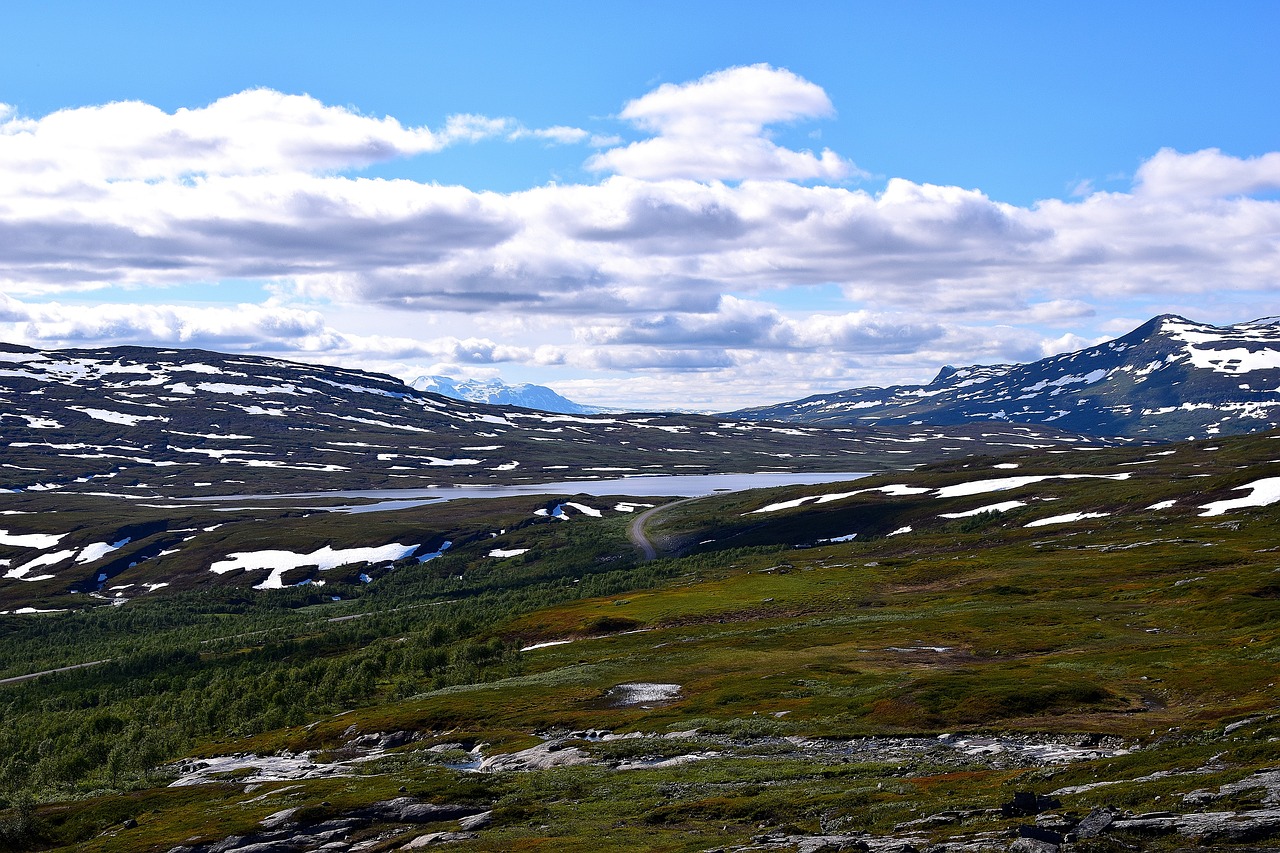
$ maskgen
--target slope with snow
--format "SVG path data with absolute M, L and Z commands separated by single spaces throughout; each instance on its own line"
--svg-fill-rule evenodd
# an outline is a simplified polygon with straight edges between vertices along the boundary
M 481 380 L 475 379 L 463 380 L 437 375 L 417 377 L 409 386 L 416 390 L 429 392 L 453 399 L 493 405 L 512 406 L 563 414 L 598 414 L 605 410 L 571 401 L 545 386 L 526 383 L 508 384 L 499 379 Z
M 1273 317 L 1225 327 L 1196 323 L 1174 315 L 1162 315 L 1117 340 L 1028 364 L 943 368 L 929 385 L 853 389 L 740 412 L 735 416 L 810 423 L 882 425 L 894 423 L 949 424 L 995 421 L 1050 425 L 1080 433 L 1166 440 L 1264 431 L 1280 425 L 1280 324 Z
M 977 452 L 1007 452 L 1010 448 L 1090 444 L 1058 429 L 1026 426 L 933 428 L 902 426 L 833 429 L 691 415 L 569 414 L 453 399 L 410 387 L 390 376 L 268 358 L 191 350 L 162 350 L 138 347 L 45 351 L 0 344 L 0 441 L 6 463 L 0 466 L 0 490 L 108 493 L 132 497 L 488 484 L 511 484 L 676 473 L 858 471 L 907 466 Z

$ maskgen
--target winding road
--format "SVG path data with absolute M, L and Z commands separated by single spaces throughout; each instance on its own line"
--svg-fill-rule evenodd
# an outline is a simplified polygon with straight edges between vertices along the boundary
M 54 673 L 64 672 L 98 665 L 110 662 L 111 659 L 99 660 L 56 668 L 38 672 L 6 678 L 0 680 L 0 685 L 16 684 Z
M 649 509 L 637 516 L 628 527 L 628 536 L 631 542 L 643 552 L 645 562 L 658 558 L 658 549 L 645 533 L 645 526 L 654 515 L 677 506 L 698 500 L 706 496 L 699 496 L 678 500 Z

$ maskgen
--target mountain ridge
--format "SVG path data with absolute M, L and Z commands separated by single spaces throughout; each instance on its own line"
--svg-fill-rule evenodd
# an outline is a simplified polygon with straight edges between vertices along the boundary
M 438 375 L 421 375 L 407 385 L 415 390 L 431 392 L 454 399 L 493 405 L 506 405 L 564 414 L 599 414 L 614 410 L 581 404 L 568 399 L 546 386 L 529 383 L 510 384 L 498 379 L 483 380 L 475 379 L 464 380 Z
M 1079 438 L 1054 428 L 1032 427 L 922 429 L 900 426 L 835 429 L 672 414 L 571 415 L 456 400 L 410 387 L 388 375 L 256 356 L 140 347 L 52 350 L 10 347 L 0 352 L 0 437 L 5 447 L 5 464 L 0 467 L 0 489 L 98 491 L 110 480 L 111 491 L 176 495 L 282 493 L 318 490 L 530 483 L 636 475 L 787 471 L 861 471 L 908 465 L 975 452 L 1003 452 L 1032 443 L 1047 446 L 1082 443 Z
M 979 421 L 1049 424 L 1077 433 L 1166 440 L 1263 431 L 1280 425 L 1280 330 L 1272 317 L 1221 327 L 1198 323 L 1171 313 L 1156 316 L 1114 340 L 1029 363 L 959 367 L 944 365 L 930 384 L 857 388 L 733 412 L 729 416 L 818 424 L 872 424 L 910 423 L 939 426 Z

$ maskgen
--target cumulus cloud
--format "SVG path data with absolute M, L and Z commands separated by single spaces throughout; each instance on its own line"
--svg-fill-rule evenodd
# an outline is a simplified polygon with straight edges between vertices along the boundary
M 425 359 L 470 365 L 564 360 L 555 347 L 537 348 L 500 343 L 488 338 L 445 336 L 425 339 L 386 335 L 361 335 L 344 333 L 331 326 L 321 311 L 271 304 L 243 304 L 222 307 L 163 304 L 123 305 L 86 305 L 51 302 L 25 302 L 0 293 L 0 336 L 7 340 L 39 348 L 113 344 L 139 344 L 236 351 L 345 356 L 355 356 L 366 360 Z
M 778 382 L 846 382 L 927 377 L 939 363 L 1035 359 L 1105 332 L 1095 315 L 1139 316 L 1138 306 L 1203 306 L 1202 293 L 1257 314 L 1280 312 L 1271 294 L 1280 278 L 1280 152 L 1242 159 L 1220 151 L 1159 151 L 1137 171 L 1132 189 L 1013 206 L 975 190 L 890 178 L 879 191 L 820 182 L 843 174 L 819 155 L 782 148 L 768 136 L 772 125 L 833 115 L 822 88 L 783 69 L 752 65 L 660 87 L 624 106 L 621 117 L 651 137 L 622 146 L 564 125 L 532 131 L 517 120 L 460 114 L 431 129 L 368 116 L 301 96 L 255 89 L 172 114 L 138 102 L 79 108 L 29 120 L 0 107 L 0 293 L 0 326 L 6 339 L 43 345 L 135 343 L 324 354 L 367 366 L 431 364 L 560 366 L 582 370 L 744 378 L 756 394 Z M 359 166 L 483 139 L 526 139 L 551 144 L 614 144 L 594 162 L 613 174 L 592 183 L 546 185 L 507 193 L 343 174 Z M 247 278 L 268 284 L 276 300 L 268 305 L 214 308 L 145 304 L 150 286 Z M 87 307 L 39 300 L 96 287 L 131 288 L 142 304 Z M 825 311 L 790 310 L 788 296 L 812 287 L 843 294 L 845 304 Z M 384 335 L 353 334 L 347 322 L 352 306 L 387 318 Z M 453 324 L 419 335 L 418 327 L 441 316 Z
M 1140 167 L 1136 176 L 1137 189 L 1142 195 L 1168 198 L 1201 199 L 1223 198 L 1280 189 L 1280 152 L 1270 152 L 1262 156 L 1247 158 L 1232 157 L 1215 148 L 1184 154 L 1165 147 Z
M 716 312 L 699 314 L 670 314 L 633 318 L 621 323 L 588 327 L 579 332 L 582 339 L 593 344 L 636 344 L 699 347 L 720 350 L 820 350 L 847 353 L 877 354 L 913 352 L 943 335 L 943 328 L 935 323 L 914 323 L 899 317 L 877 316 L 865 311 L 836 314 L 814 314 L 798 317 L 787 316 L 773 306 L 728 296 L 721 301 Z
M 689 178 L 612 176 L 596 184 L 548 185 L 509 194 L 335 174 L 330 170 L 472 139 L 533 133 L 512 120 L 456 115 L 437 130 L 404 126 L 392 117 L 376 119 L 300 96 L 255 89 L 174 114 L 135 102 L 64 111 L 35 121 L 7 113 L 0 123 L 0 281 L 9 293 L 236 278 L 275 279 L 284 293 L 417 311 L 539 311 L 564 314 L 695 314 L 715 311 L 723 295 L 834 283 L 843 288 L 854 310 L 904 310 L 927 299 L 930 310 L 971 314 L 1032 305 L 1062 305 L 1114 294 L 1255 290 L 1273 284 L 1280 264 L 1280 203 L 1248 195 L 1277 186 L 1277 153 L 1243 160 L 1215 150 L 1185 154 L 1162 150 L 1139 170 L 1134 192 L 1093 193 L 1079 200 L 1047 200 L 1028 207 L 1004 204 L 976 190 L 890 179 L 881 192 L 753 178 L 732 184 Z M 832 105 L 819 87 L 785 70 L 753 65 L 719 72 L 692 83 L 663 86 L 627 105 L 622 115 L 697 155 L 722 136 L 760 135 L 766 123 L 827 115 Z M 545 138 L 572 141 L 583 136 L 571 128 L 548 128 Z
M 484 126 L 472 117 L 456 117 L 439 133 L 424 127 L 406 127 L 392 117 L 377 119 L 340 107 L 328 106 L 306 95 L 288 95 L 266 89 L 254 89 L 224 97 L 207 106 L 168 113 L 148 104 L 132 101 L 62 110 L 39 119 L 20 119 L 10 110 L 0 127 L 0 160 L 6 172 L 123 180 L 165 179 L 191 175 L 238 175 L 350 168 L 441 149 L 458 140 L 470 140 L 501 132 L 502 126 Z
M 195 176 L 233 176 L 347 170 L 496 137 L 515 139 L 530 136 L 561 143 L 580 142 L 589 136 L 584 130 L 560 126 L 532 131 L 512 119 L 463 114 L 448 117 L 442 128 L 408 127 L 393 117 L 374 118 L 344 107 L 326 105 L 311 96 L 286 94 L 268 89 L 252 89 L 224 97 L 203 108 L 181 108 L 171 113 L 141 102 L 127 101 L 61 110 L 39 119 L 20 118 L 12 107 L 0 104 L 0 176 L 68 180 L 155 180 Z
M 600 153 L 588 160 L 588 169 L 647 179 L 686 178 L 697 180 L 784 179 L 839 179 L 860 173 L 853 164 L 826 148 L 819 154 L 788 149 L 773 143 L 764 132 L 767 126 L 810 118 L 822 118 L 834 115 L 834 108 L 822 88 L 787 70 L 761 64 L 721 70 L 685 84 L 666 84 L 626 105 L 619 116 L 655 136 Z
M 9 325 L 7 339 L 34 347 L 146 343 L 161 345 L 259 350 L 328 350 L 345 344 L 343 337 L 327 326 L 323 315 L 316 311 L 289 307 L 246 304 L 222 307 L 196 307 L 176 305 L 66 305 L 55 302 L 29 304 L 0 293 L 0 326 Z

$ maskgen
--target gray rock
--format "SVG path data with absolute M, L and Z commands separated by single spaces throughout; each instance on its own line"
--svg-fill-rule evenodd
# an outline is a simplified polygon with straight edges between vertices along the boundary
M 401 730 L 384 735 L 380 740 L 379 745 L 381 749 L 392 749 L 401 746 L 410 742 L 417 738 L 417 733 L 410 731 Z
M 1198 838 L 1203 843 L 1255 841 L 1280 834 L 1280 809 L 1273 808 L 1237 813 L 1203 813 L 1184 816 L 1178 830 L 1182 834 Z
M 308 831 L 315 834 L 339 832 L 345 832 L 368 825 L 370 821 L 366 818 L 350 817 L 344 817 L 324 821 L 311 826 Z
M 1111 826 L 1115 819 L 1115 814 L 1107 808 L 1094 808 L 1074 829 L 1075 835 L 1080 838 L 1094 838 Z
M 414 850 L 436 845 L 473 840 L 477 838 L 477 834 L 462 832 L 436 832 L 420 836 L 399 848 L 403 850 Z
M 958 811 L 944 811 L 913 820 L 897 824 L 895 830 L 919 829 L 958 823 L 965 815 Z
M 1178 819 L 1173 816 L 1140 816 L 1142 817 L 1127 818 L 1114 821 L 1111 825 L 1112 831 L 1129 832 L 1146 835 L 1170 833 L 1178 829 Z
M 592 757 L 578 747 L 565 747 L 561 741 L 549 741 L 515 753 L 494 755 L 484 759 L 478 769 L 485 772 L 489 772 L 542 770 L 557 767 L 592 763 Z
M 1037 839 L 1024 837 L 1015 840 L 1008 849 L 1013 853 L 1059 853 L 1059 845 Z
M 355 813 L 359 816 L 404 823 L 427 823 L 461 819 L 480 813 L 484 809 L 477 807 L 446 804 L 430 804 L 422 803 L 411 797 L 403 797 L 375 803 Z
M 1062 833 L 1054 830 L 1038 826 L 1022 825 L 1017 828 L 1018 837 L 1040 841 L 1055 845 L 1061 845 L 1064 839 Z
M 298 853 L 302 848 L 291 839 L 249 843 L 228 849 L 227 853 Z
M 259 824 L 260 828 L 267 830 L 275 830 L 290 824 L 295 823 L 294 817 L 301 809 L 301 807 L 295 807 L 276 812 L 264 818 Z
M 459 828 L 466 831 L 474 831 L 489 826 L 492 821 L 492 810 L 483 812 L 459 819 Z

